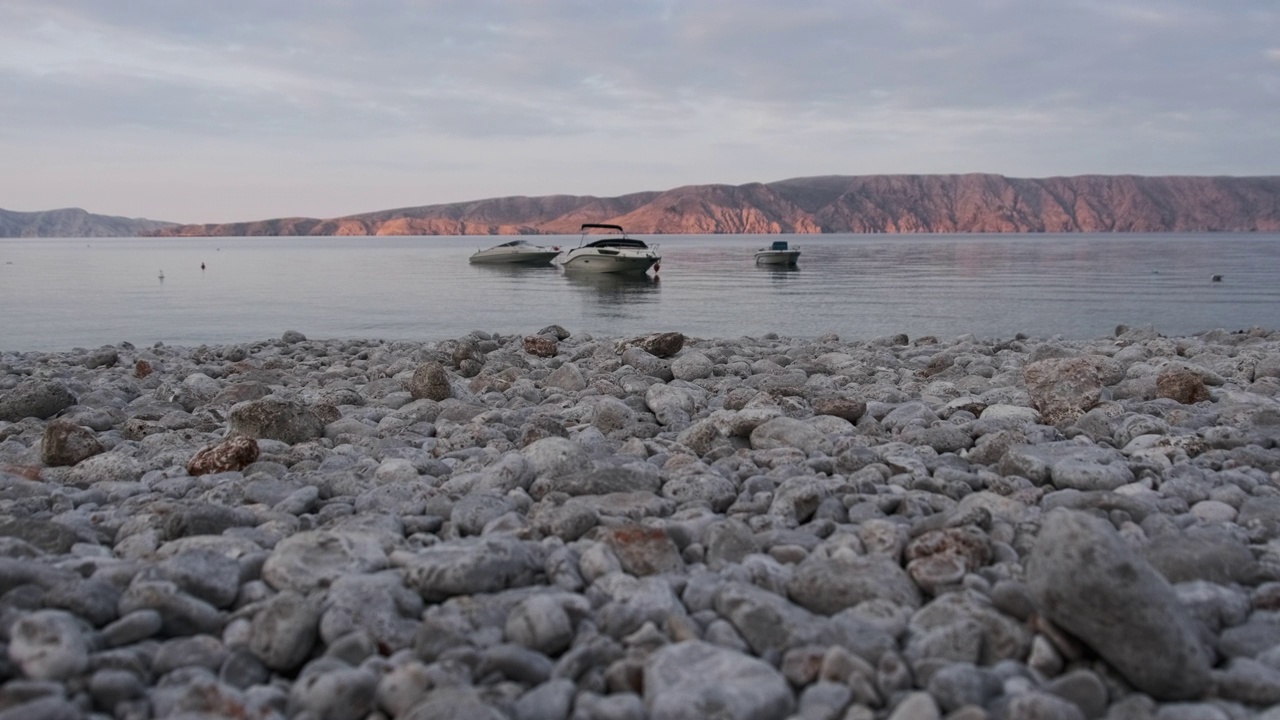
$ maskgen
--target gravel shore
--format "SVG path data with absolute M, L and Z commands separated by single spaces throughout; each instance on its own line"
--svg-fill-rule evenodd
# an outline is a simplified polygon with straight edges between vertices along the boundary
M 309 340 L 300 333 L 238 345 L 0 353 L 0 720 L 99 718 L 626 720 L 726 719 L 887 720 L 1280 719 L 1280 348 L 1280 332 L 1257 328 L 1169 338 L 1142 327 L 1087 341 L 887 336 L 853 343 L 834 336 L 698 339 L 671 332 L 636 338 L 595 338 L 553 326 L 523 337 L 478 332 L 445 342 Z

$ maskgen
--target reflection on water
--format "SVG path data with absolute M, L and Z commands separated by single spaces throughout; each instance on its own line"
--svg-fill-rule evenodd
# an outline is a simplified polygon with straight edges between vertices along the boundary
M 653 275 L 602 273 L 586 273 L 562 272 L 561 274 L 570 286 L 583 291 L 595 293 L 603 297 L 618 298 L 636 297 L 656 292 L 660 284 L 660 277 Z
M 491 280 L 499 282 L 518 282 L 531 279 L 537 280 L 542 278 L 554 276 L 557 270 L 557 266 L 550 263 L 538 264 L 516 264 L 469 264 L 470 271 Z
M 579 298 L 582 303 L 582 312 L 586 317 L 605 320 L 632 320 L 654 315 L 659 299 L 658 294 L 662 284 L 659 277 L 650 275 L 601 273 L 583 273 L 561 272 L 563 279 Z

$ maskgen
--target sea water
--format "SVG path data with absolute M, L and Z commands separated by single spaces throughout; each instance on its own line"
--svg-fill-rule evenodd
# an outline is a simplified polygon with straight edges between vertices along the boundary
M 311 337 L 440 340 L 478 331 L 529 334 L 556 323 L 574 333 L 615 336 L 674 330 L 696 337 L 759 336 L 769 332 L 806 338 L 832 332 L 849 341 L 899 333 L 949 338 L 970 333 L 981 337 L 1056 336 L 1077 339 L 1113 334 L 1116 325 L 1152 326 L 1163 334 L 1190 334 L 1216 328 L 1280 327 L 1280 234 L 1039 234 L 1031 235 L 698 235 L 638 236 L 660 246 L 660 268 L 646 277 L 567 274 L 559 267 L 499 267 L 468 264 L 471 252 L 511 239 L 496 237 L 418 237 L 0 239 L 0 351 L 59 350 L 119 343 L 192 345 L 246 342 L 278 337 L 290 329 Z M 795 269 L 754 265 L 753 251 L 776 239 L 788 240 L 803 252 Z M 567 248 L 579 244 L 579 236 L 538 236 L 530 242 Z

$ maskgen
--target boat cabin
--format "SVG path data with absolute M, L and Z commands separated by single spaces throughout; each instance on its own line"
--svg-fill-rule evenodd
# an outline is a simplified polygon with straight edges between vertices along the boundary
M 611 237 L 604 238 L 587 243 L 581 247 L 613 247 L 624 248 L 647 249 L 648 245 L 641 240 L 625 237 Z

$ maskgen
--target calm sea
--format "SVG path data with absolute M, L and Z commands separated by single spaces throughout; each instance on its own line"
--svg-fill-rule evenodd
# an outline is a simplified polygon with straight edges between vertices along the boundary
M 866 339 L 885 334 L 1010 337 L 1017 333 L 1082 339 L 1111 334 L 1117 324 L 1149 325 L 1166 334 L 1280 325 L 1280 235 L 1273 234 L 1039 235 L 838 235 L 782 237 L 802 248 L 798 269 L 755 267 L 752 252 L 779 236 L 649 236 L 664 255 L 657 278 L 565 275 L 559 268 L 495 268 L 468 264 L 470 252 L 511 238 L 484 237 L 410 237 L 131 239 L 0 239 L 0 351 L 59 350 L 119 343 L 189 345 L 242 342 L 273 338 L 292 328 L 314 338 L 448 339 L 476 330 L 528 334 L 554 322 L 572 331 L 614 336 L 673 330 L 700 337 L 757 336 L 768 332 L 805 337 L 834 332 L 846 339 Z M 529 238 L 538 244 L 574 246 L 577 235 Z

